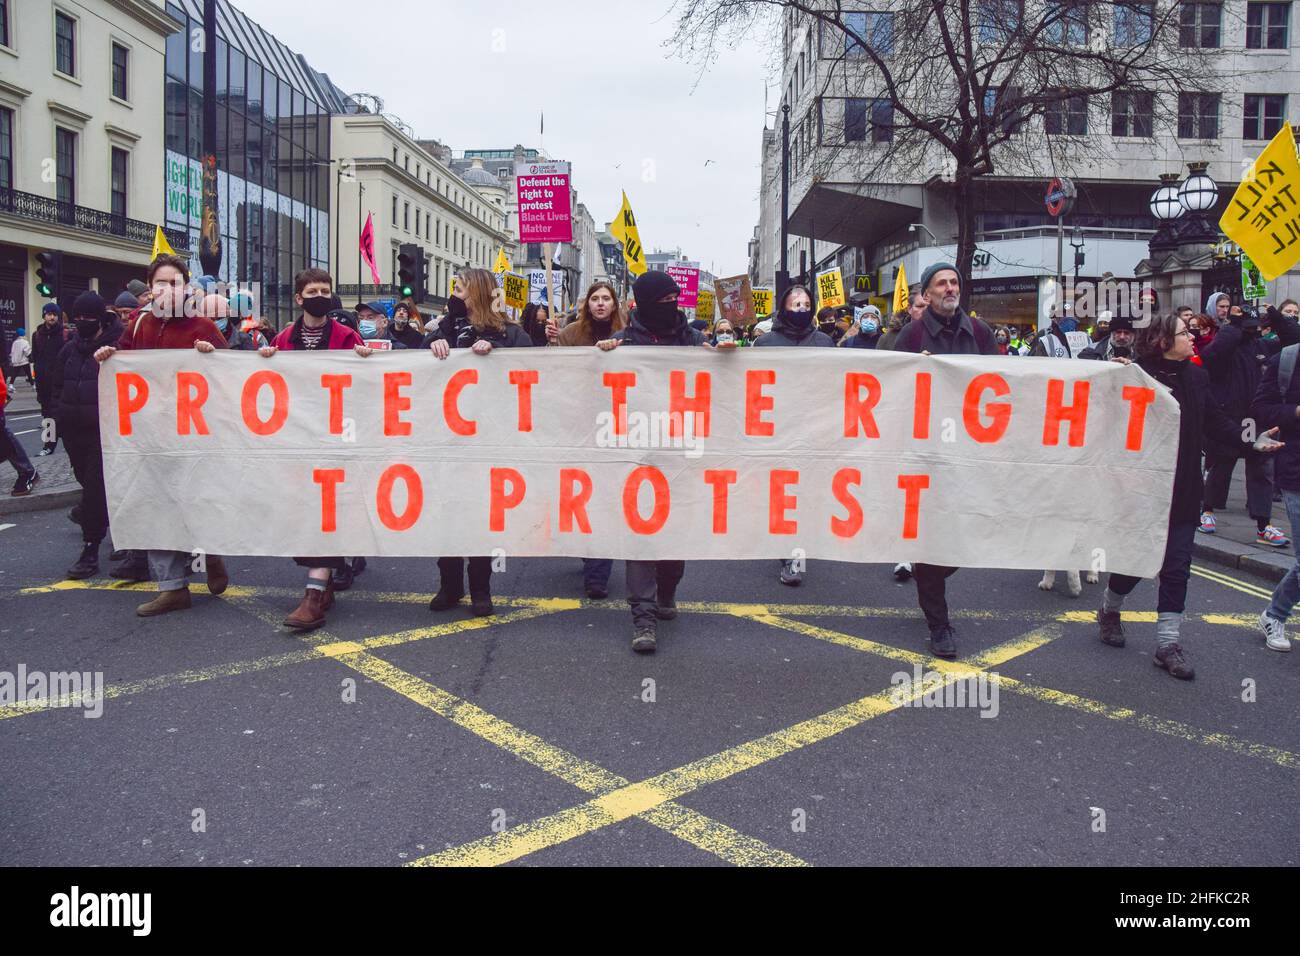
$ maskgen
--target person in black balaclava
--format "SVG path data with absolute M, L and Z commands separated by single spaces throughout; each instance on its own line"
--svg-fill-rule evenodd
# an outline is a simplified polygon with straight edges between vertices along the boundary
M 53 368 L 52 395 L 56 405 L 55 418 L 75 475 L 83 490 L 79 515 L 83 538 L 83 547 L 80 557 L 67 573 L 70 579 L 87 579 L 99 572 L 99 549 L 108 528 L 108 515 L 99 429 L 98 398 L 99 364 L 93 356 L 99 348 L 116 345 L 124 330 L 122 322 L 95 291 L 87 291 L 77 296 L 70 313 L 76 333 L 62 348 Z
M 636 306 L 632 311 L 628 326 L 614 333 L 612 337 L 597 343 L 597 348 L 606 351 L 629 345 L 708 346 L 702 333 L 690 327 L 685 315 L 676 305 L 681 289 L 667 273 L 651 270 L 636 278 L 633 289 Z M 685 562 L 669 560 L 651 561 L 626 560 L 625 574 L 634 628 L 632 648 L 636 653 L 653 653 L 656 648 L 657 620 L 673 620 L 677 615 L 676 590 L 684 574 Z
M 811 295 L 803 286 L 791 285 L 782 295 L 775 314 L 771 331 L 762 335 L 754 342 L 754 346 L 800 347 L 833 347 L 835 343 L 832 338 L 815 326 Z

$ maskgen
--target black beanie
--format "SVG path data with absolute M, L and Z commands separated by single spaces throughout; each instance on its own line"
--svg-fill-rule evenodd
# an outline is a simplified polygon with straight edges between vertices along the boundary
M 102 323 L 107 317 L 107 307 L 104 301 L 97 292 L 88 290 L 77 296 L 70 311 L 70 316 L 74 321 L 80 318 L 94 318 Z
M 634 281 L 633 288 L 633 295 L 638 306 L 657 302 L 669 294 L 680 295 L 680 286 L 665 272 L 649 270 Z

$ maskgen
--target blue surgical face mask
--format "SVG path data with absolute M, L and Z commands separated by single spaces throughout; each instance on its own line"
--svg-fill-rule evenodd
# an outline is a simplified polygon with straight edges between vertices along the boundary
M 861 322 L 860 327 L 862 332 L 868 335 L 875 334 L 878 330 L 879 326 L 875 320 L 870 318 L 864 318 Z
M 376 336 L 378 331 L 376 324 L 371 321 L 361 321 L 359 324 L 359 330 L 363 338 L 370 338 Z

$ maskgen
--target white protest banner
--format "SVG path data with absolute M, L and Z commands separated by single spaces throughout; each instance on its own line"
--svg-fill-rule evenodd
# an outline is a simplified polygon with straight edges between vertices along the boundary
M 117 353 L 102 367 L 99 384 L 103 455 L 115 546 L 221 554 L 419 556 L 492 554 L 653 559 L 758 559 L 790 556 L 861 562 L 920 561 L 966 567 L 1089 569 L 1152 576 L 1163 561 L 1180 414 L 1173 397 L 1134 365 L 982 356 L 928 357 L 872 350 L 623 348 L 606 353 L 593 349 L 510 349 L 479 356 L 466 349 L 441 362 L 428 352 L 283 352 L 268 360 L 254 353 L 175 350 Z M 270 488 L 275 507 L 249 508 L 231 488 Z

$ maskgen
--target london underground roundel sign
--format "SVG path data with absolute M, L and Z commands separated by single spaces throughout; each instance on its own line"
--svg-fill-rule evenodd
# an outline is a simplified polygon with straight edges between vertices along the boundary
M 1062 177 L 1056 177 L 1049 182 L 1045 197 L 1046 208 L 1050 215 L 1057 217 L 1069 212 L 1073 205 L 1076 195 L 1076 191 L 1073 183 L 1070 179 Z

